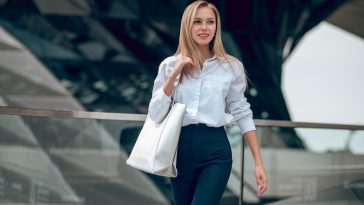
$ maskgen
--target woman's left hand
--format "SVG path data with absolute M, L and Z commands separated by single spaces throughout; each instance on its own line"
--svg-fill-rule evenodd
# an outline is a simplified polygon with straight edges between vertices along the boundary
M 256 165 L 255 170 L 255 174 L 257 186 L 257 192 L 258 196 L 262 196 L 263 194 L 267 189 L 268 185 L 268 181 L 266 173 L 264 168 L 263 165 Z

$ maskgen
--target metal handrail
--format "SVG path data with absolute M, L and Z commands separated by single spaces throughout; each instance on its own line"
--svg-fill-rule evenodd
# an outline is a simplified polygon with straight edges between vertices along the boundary
M 132 121 L 136 121 L 143 122 L 146 118 L 146 114 L 135 114 L 117 113 L 99 112 L 77 111 L 58 110 L 40 109 L 26 108 L 16 107 L 0 106 L 0 114 L 7 115 L 31 116 L 40 117 L 70 118 L 88 119 L 103 120 L 115 120 Z M 254 122 L 257 127 L 275 127 L 298 128 L 308 128 L 331 129 L 360 130 L 364 130 L 364 125 L 341 124 L 325 123 L 299 122 L 288 121 L 280 120 L 269 120 L 255 119 Z M 242 137 L 242 163 L 241 171 L 242 169 L 241 180 L 241 187 L 239 199 L 239 204 L 242 205 L 243 203 L 244 176 L 244 165 L 245 141 Z
M 9 115 L 31 116 L 38 117 L 43 117 L 66 118 L 92 119 L 107 120 L 113 120 L 136 121 L 143 121 L 146 119 L 146 115 L 142 114 L 135 114 L 119 113 L 97 112 L 80 111 L 58 110 L 40 109 L 26 108 L 16 107 L 0 106 L 0 114 Z
M 78 111 L 58 110 L 42 109 L 26 108 L 16 107 L 0 106 L 0 114 L 7 115 L 33 116 L 38 117 L 45 117 L 68 118 L 93 119 L 108 120 L 113 120 L 136 121 L 144 121 L 147 115 L 143 114 L 134 114 L 120 113 L 98 112 Z M 364 130 L 364 125 L 343 124 L 323 123 L 302 122 L 298 122 L 279 120 L 269 120 L 255 119 L 254 122 L 257 127 L 276 127 L 299 128 L 309 128 L 332 129 L 360 130 Z

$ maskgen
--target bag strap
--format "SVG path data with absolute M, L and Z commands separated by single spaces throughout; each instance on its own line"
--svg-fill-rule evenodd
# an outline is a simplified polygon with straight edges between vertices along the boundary
M 177 77 L 174 83 L 175 85 L 175 87 L 172 94 L 172 99 L 171 106 L 173 106 L 175 102 L 175 96 L 177 92 L 179 84 L 179 79 L 180 81 L 179 77 Z

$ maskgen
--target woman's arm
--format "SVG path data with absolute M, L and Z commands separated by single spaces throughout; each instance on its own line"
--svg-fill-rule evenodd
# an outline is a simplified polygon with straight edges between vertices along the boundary
M 258 191 L 257 193 L 259 197 L 260 196 L 267 190 L 268 185 L 268 181 L 266 173 L 264 167 L 263 162 L 260 151 L 259 143 L 257 137 L 256 131 L 252 129 L 252 131 L 247 132 L 243 135 L 248 144 L 254 159 L 255 163 L 255 174 Z
M 149 104 L 148 111 L 148 115 L 154 122 L 158 123 L 162 121 L 168 112 L 169 107 L 171 102 L 171 98 L 165 93 L 163 88 L 165 84 L 168 79 L 167 71 L 167 67 L 169 63 L 169 59 L 167 57 L 160 65 L 158 70 L 158 74 L 154 82 L 152 94 L 152 97 Z
M 177 77 L 175 74 L 172 74 L 168 76 L 164 85 L 163 90 L 164 92 L 167 96 L 171 96 L 173 92 L 174 88 L 174 83 Z
M 158 74 L 155 80 L 152 94 L 152 98 L 149 104 L 148 113 L 149 116 L 153 121 L 158 123 L 162 121 L 168 112 L 171 101 L 171 96 L 173 92 L 174 88 L 174 83 L 176 79 L 180 74 L 182 70 L 185 66 L 195 66 L 191 58 L 179 56 L 175 65 L 172 71 L 170 73 L 166 72 L 168 61 L 167 59 L 160 64 Z
M 164 85 L 163 89 L 164 93 L 168 96 L 171 96 L 174 88 L 174 83 L 176 79 L 181 73 L 184 67 L 187 66 L 196 67 L 196 63 L 195 65 L 190 57 L 180 56 L 177 59 L 177 61 L 171 73 L 168 77 Z

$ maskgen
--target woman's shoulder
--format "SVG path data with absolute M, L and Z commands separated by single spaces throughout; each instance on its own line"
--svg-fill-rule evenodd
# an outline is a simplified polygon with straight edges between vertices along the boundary
M 216 56 L 217 60 L 221 63 L 219 64 L 230 64 L 235 65 L 242 64 L 240 60 L 237 58 L 231 55 L 225 54 L 227 55 L 221 56 Z
M 159 66 L 159 72 L 162 72 L 166 74 L 167 76 L 170 73 L 174 66 L 177 60 L 177 57 L 174 55 L 167 57 L 164 59 L 162 61 Z
M 161 63 L 162 64 L 170 65 L 171 64 L 175 64 L 177 60 L 177 56 L 173 55 L 171 56 L 169 56 L 164 59 Z
M 229 55 L 229 56 L 222 59 L 220 59 L 220 61 L 224 68 L 225 68 L 232 71 L 235 75 L 239 75 L 240 73 L 244 71 L 244 67 L 242 62 L 237 58 L 233 56 Z

